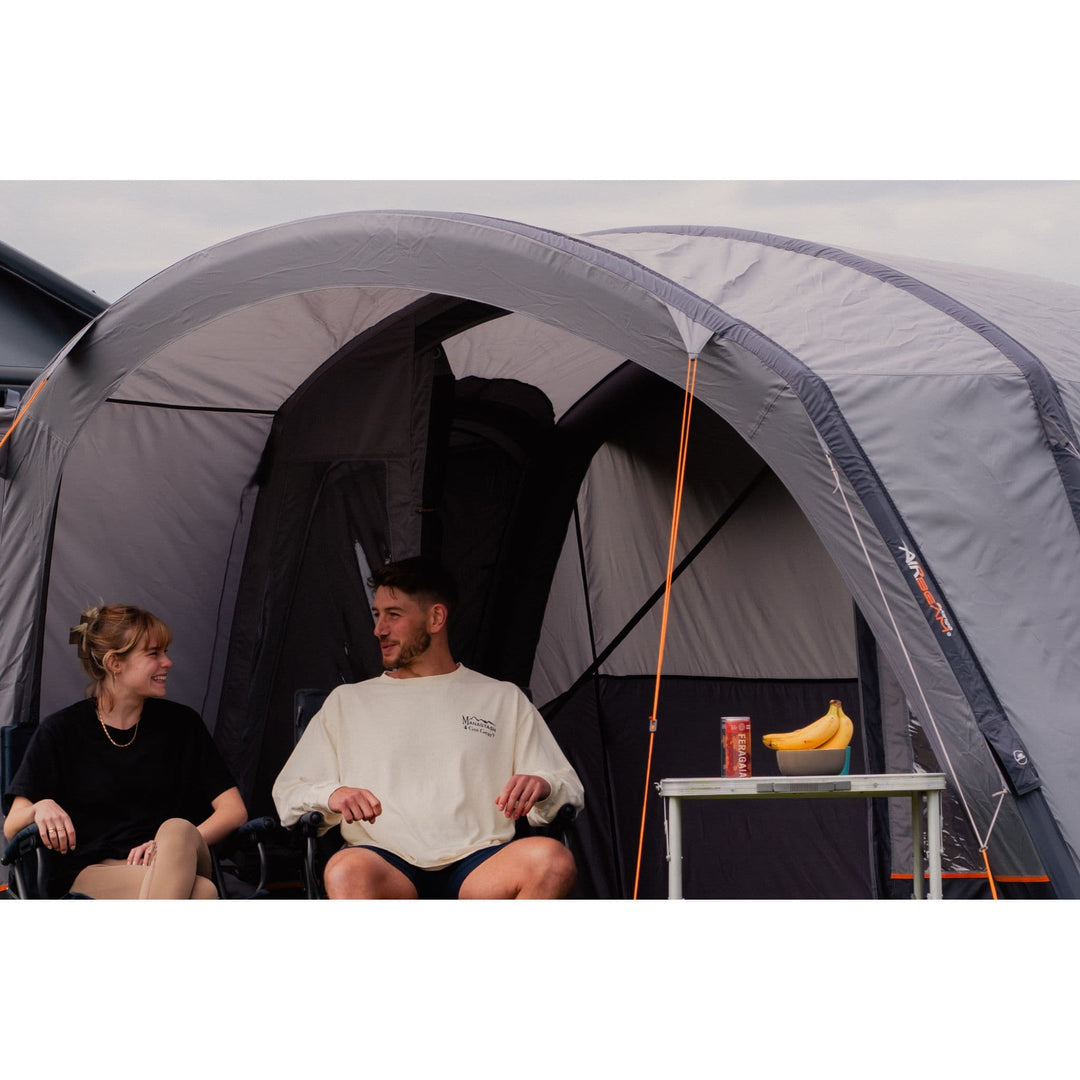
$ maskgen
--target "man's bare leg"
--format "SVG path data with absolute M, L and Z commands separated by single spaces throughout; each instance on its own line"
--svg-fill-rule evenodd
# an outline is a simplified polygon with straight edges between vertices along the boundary
M 564 845 L 553 839 L 545 837 L 529 837 L 514 841 L 486 860 L 466 877 L 459 891 L 460 899 L 559 899 L 568 895 L 576 879 L 576 868 L 572 855 Z
M 357 847 L 343 849 L 335 853 L 328 861 L 324 871 L 324 885 L 329 899 L 417 899 L 417 892 L 407 877 L 373 850 Z

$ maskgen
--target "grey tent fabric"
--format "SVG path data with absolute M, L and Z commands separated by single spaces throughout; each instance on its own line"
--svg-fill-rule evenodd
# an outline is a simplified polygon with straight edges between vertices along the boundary
M 970 869 L 983 842 L 1002 878 L 1049 879 L 1056 896 L 1080 895 L 1077 701 L 1080 553 L 1076 443 L 1080 291 L 1054 282 L 888 257 L 724 228 L 630 228 L 575 238 L 515 223 L 467 215 L 385 212 L 335 215 L 262 230 L 192 255 L 119 299 L 56 356 L 43 390 L 11 439 L 0 536 L 7 560 L 0 574 L 0 707 L 11 720 L 43 715 L 82 690 L 65 641 L 70 620 L 85 603 L 119 596 L 163 612 L 176 634 L 175 696 L 197 705 L 239 755 L 252 737 L 234 714 L 218 715 L 242 638 L 238 597 L 262 488 L 262 466 L 275 419 L 336 355 L 385 338 L 400 313 L 414 310 L 457 385 L 468 379 L 503 381 L 491 409 L 514 382 L 534 388 L 549 404 L 556 428 L 521 461 L 520 500 L 506 520 L 507 555 L 475 571 L 529 595 L 520 614 L 523 638 L 536 644 L 530 687 L 564 740 L 584 706 L 565 698 L 593 670 L 598 707 L 655 669 L 658 610 L 647 603 L 663 576 L 680 396 L 689 352 L 699 355 L 690 473 L 679 556 L 709 537 L 675 585 L 668 677 L 686 686 L 857 687 L 866 682 L 856 655 L 852 602 L 874 637 L 887 680 L 882 768 L 939 767 L 948 773 L 959 823 L 955 866 Z M 435 468 L 423 418 L 436 410 L 386 352 L 371 388 L 327 424 L 370 462 L 389 460 L 377 438 L 361 443 L 386 393 L 416 407 L 412 489 L 394 483 L 398 557 L 425 543 L 410 523 L 420 479 Z M 461 460 L 502 438 L 490 426 L 478 437 L 460 411 L 445 419 Z M 595 858 L 629 826 L 617 820 L 595 824 Z M 621 379 L 634 370 L 647 378 L 631 412 Z M 893 820 L 893 866 L 904 843 Z M 459 474 L 456 499 L 477 483 Z

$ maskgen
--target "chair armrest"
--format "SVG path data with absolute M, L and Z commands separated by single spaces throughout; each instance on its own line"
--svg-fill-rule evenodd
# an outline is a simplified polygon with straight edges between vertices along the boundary
M 561 806 L 552 822 L 545 829 L 546 833 L 557 839 L 562 840 L 577 816 L 580 809 L 569 802 Z
M 563 803 L 550 822 L 542 825 L 532 825 L 525 816 L 518 820 L 515 827 L 515 838 L 530 836 L 545 836 L 564 842 L 566 834 L 579 812 L 579 808 L 570 803 Z
M 297 823 L 297 830 L 304 838 L 303 869 L 303 885 L 305 894 L 308 899 L 320 899 L 324 896 L 316 871 L 316 842 L 325 821 L 324 815 L 319 811 L 309 811 L 302 815 Z
M 43 846 L 37 824 L 32 822 L 19 831 L 6 846 L 4 853 L 0 860 L 0 864 L 7 866 L 24 857 Z
M 272 834 L 279 827 L 276 819 L 268 815 L 247 821 L 236 830 L 234 836 L 239 840 L 255 845 Z
M 225 880 L 218 857 L 218 853 L 234 856 L 239 848 L 254 848 L 258 857 L 259 873 L 258 881 L 253 892 L 242 898 L 247 899 L 261 898 L 267 896 L 266 887 L 269 872 L 266 845 L 279 828 L 277 821 L 271 816 L 265 815 L 246 822 L 213 848 L 212 854 L 215 862 L 215 881 L 220 895 L 225 896 Z
M 31 822 L 17 833 L 8 844 L 0 861 L 5 866 L 12 866 L 12 874 L 20 897 L 26 898 L 32 895 L 35 887 L 37 897 L 44 898 L 49 897 L 45 855 L 46 850 L 36 823 Z M 23 865 L 33 859 L 33 879 L 29 878 L 29 868 Z

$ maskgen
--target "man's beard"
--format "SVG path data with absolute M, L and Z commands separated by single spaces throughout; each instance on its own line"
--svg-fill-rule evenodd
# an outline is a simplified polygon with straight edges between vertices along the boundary
M 424 630 L 419 630 L 409 638 L 400 643 L 398 657 L 392 661 L 384 658 L 384 668 L 391 670 L 403 667 L 410 663 L 429 649 L 431 641 L 431 635 Z

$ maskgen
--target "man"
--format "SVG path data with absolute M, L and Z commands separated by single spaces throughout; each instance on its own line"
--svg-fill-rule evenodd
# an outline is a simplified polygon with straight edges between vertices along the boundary
M 308 810 L 321 810 L 329 827 L 338 823 L 346 845 L 327 861 L 323 881 L 329 898 L 562 898 L 571 890 L 577 872 L 570 852 L 556 840 L 537 836 L 513 840 L 515 820 L 527 815 L 534 825 L 550 821 L 563 804 L 583 805 L 583 787 L 535 708 L 516 686 L 475 673 L 453 660 L 447 637 L 448 620 L 457 601 L 453 580 L 441 567 L 421 557 L 388 564 L 372 576 L 374 629 L 385 666 L 383 676 L 335 688 L 307 728 L 274 785 L 273 797 L 283 824 L 290 827 Z

